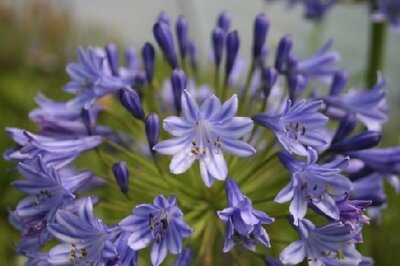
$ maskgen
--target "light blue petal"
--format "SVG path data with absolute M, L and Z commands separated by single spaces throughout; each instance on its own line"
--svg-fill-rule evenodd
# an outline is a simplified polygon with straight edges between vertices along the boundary
M 165 239 L 164 239 L 159 243 L 154 243 L 151 250 L 151 261 L 153 266 L 157 266 L 161 264 L 165 258 L 167 254 L 167 243 Z
M 221 148 L 223 151 L 238 157 L 247 157 L 252 155 L 256 153 L 256 151 L 252 146 L 241 140 L 227 139 L 221 139 Z
M 296 265 L 303 261 L 306 256 L 306 250 L 304 245 L 304 241 L 299 240 L 292 243 L 281 252 L 280 257 L 281 262 L 285 264 L 289 264 Z

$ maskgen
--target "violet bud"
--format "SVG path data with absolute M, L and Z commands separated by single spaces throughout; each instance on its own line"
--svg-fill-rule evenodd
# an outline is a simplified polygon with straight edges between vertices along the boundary
M 168 24 L 164 23 L 156 23 L 153 28 L 153 33 L 156 40 L 162 51 L 170 66 L 174 69 L 178 67 L 178 61 L 176 52 L 174 44 L 173 37 L 172 33 Z
M 150 43 L 146 42 L 142 49 L 142 58 L 145 71 L 146 75 L 146 78 L 149 83 L 153 80 L 154 71 L 155 53 L 154 47 Z
M 289 56 L 292 46 L 293 43 L 292 42 L 291 36 L 287 35 L 283 37 L 282 37 L 278 45 L 275 61 L 275 67 L 279 72 L 283 72 L 285 69 L 285 65 L 286 61 Z
M 226 75 L 227 79 L 229 77 L 236 60 L 238 53 L 240 44 L 240 40 L 237 31 L 233 31 L 233 32 L 228 33 L 226 39 Z
M 135 75 L 134 80 L 134 87 L 143 87 L 146 83 L 146 77 L 145 73 L 141 72 L 139 72 Z
M 82 108 L 81 115 L 82 120 L 85 127 L 87 131 L 88 135 L 93 135 L 94 132 L 96 127 L 97 113 L 96 111 L 92 109 Z
M 128 69 L 134 70 L 138 68 L 140 63 L 137 57 L 137 56 L 135 48 L 131 47 L 128 47 L 125 51 L 125 63 Z
M 197 49 L 196 45 L 193 41 L 189 41 L 188 44 L 188 53 L 191 67 L 195 72 L 197 69 Z
M 111 69 L 112 75 L 117 76 L 119 75 L 119 61 L 118 50 L 115 44 L 113 43 L 108 43 L 105 48 L 108 61 Z
M 182 59 L 185 59 L 187 51 L 188 41 L 188 27 L 186 18 L 183 16 L 179 16 L 179 17 L 176 24 L 176 33 L 180 55 Z
M 337 71 L 336 73 L 335 71 L 333 78 L 330 89 L 330 95 L 336 95 L 340 94 L 342 90 L 346 84 L 348 80 L 348 76 L 346 72 L 342 71 Z
M 132 115 L 138 119 L 144 120 L 143 119 L 145 118 L 145 114 L 141 103 L 141 100 L 138 93 L 130 87 L 128 86 L 123 88 L 118 91 L 118 96 L 121 103 Z
M 264 95 L 266 99 L 268 98 L 273 87 L 277 81 L 278 77 L 278 73 L 276 69 L 272 67 L 268 67 L 263 69 L 262 70 L 262 74 L 261 79 L 262 77 L 261 83 L 262 81 L 261 85 Z
M 159 13 L 157 20 L 158 23 L 164 23 L 169 26 L 170 24 L 170 19 L 168 15 L 166 14 L 167 13 L 163 11 Z
M 253 60 L 256 60 L 260 58 L 262 53 L 262 50 L 264 46 L 268 31 L 269 27 L 269 22 L 267 18 L 264 14 L 259 14 L 256 18 L 254 22 L 253 35 Z
M 186 87 L 186 77 L 184 72 L 180 69 L 175 69 L 172 74 L 171 79 L 172 88 L 173 92 L 174 100 L 174 104 L 178 115 L 179 114 L 181 113 L 181 96 Z
M 347 115 L 341 118 L 338 128 L 332 141 L 332 142 L 336 142 L 342 140 L 346 137 L 353 131 L 355 127 L 357 122 L 355 116 L 356 115 L 350 114 Z
M 219 66 L 221 61 L 223 51 L 224 39 L 224 35 L 225 35 L 222 29 L 221 28 L 217 28 L 213 30 L 211 38 L 212 39 L 212 43 L 214 58 L 214 62 L 216 66 Z
M 152 149 L 158 143 L 160 130 L 160 124 L 159 117 L 156 113 L 152 113 L 146 117 L 145 122 L 145 130 L 147 138 L 150 151 L 154 154 L 156 152 Z
M 120 162 L 117 162 L 112 165 L 112 169 L 114 177 L 122 193 L 127 194 L 129 190 L 129 171 L 126 162 L 122 161 L 118 161 Z
M 376 131 L 365 131 L 361 133 L 348 139 L 337 142 L 334 142 L 331 147 L 331 150 L 335 152 L 342 153 L 353 151 L 368 149 L 378 145 L 381 139 L 381 133 Z
M 225 10 L 226 11 L 223 11 L 218 15 L 216 23 L 216 27 L 222 29 L 224 33 L 227 33 L 230 27 L 231 22 L 231 18 L 229 12 Z
M 289 98 L 293 101 L 291 102 L 296 102 L 297 100 L 303 92 L 306 86 L 306 80 L 303 75 L 299 74 L 295 75 L 289 75 L 287 79 L 289 91 Z

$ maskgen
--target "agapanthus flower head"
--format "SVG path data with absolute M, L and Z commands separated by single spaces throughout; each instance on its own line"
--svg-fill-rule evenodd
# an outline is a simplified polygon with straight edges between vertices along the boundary
M 307 146 L 317 148 L 326 144 L 327 144 L 327 137 L 324 129 L 328 121 L 328 118 L 318 111 L 322 106 L 323 102 L 316 100 L 301 100 L 293 104 L 291 100 L 288 99 L 282 112 L 277 114 L 264 113 L 256 114 L 253 118 L 257 123 L 272 130 L 280 143 L 284 148 L 288 152 L 304 156 L 307 156 Z
M 280 255 L 280 260 L 285 264 L 296 265 L 300 263 L 307 257 L 308 265 L 358 265 L 362 261 L 362 257 L 353 245 L 356 241 L 355 238 L 359 233 L 362 228 L 358 226 L 356 230 L 352 230 L 351 226 L 343 224 L 342 222 L 334 222 L 317 228 L 312 222 L 306 219 L 300 220 L 297 230 L 301 239 L 294 242 L 284 249 Z
M 225 225 L 225 237 L 223 251 L 226 252 L 230 251 L 234 246 L 236 242 L 238 242 L 248 249 L 254 251 L 256 247 L 256 243 L 259 242 L 265 246 L 270 248 L 270 242 L 268 234 L 262 225 L 274 222 L 274 218 L 269 217 L 268 215 L 261 211 L 254 209 L 253 208 L 251 200 L 242 194 L 237 183 L 233 179 L 229 178 L 225 181 L 225 188 L 227 196 L 227 208 L 221 211 L 218 211 L 218 215 Z
M 317 164 L 318 155 L 314 149 L 310 148 L 308 150 L 307 162 L 300 161 L 287 153 L 283 152 L 279 154 L 279 158 L 284 166 L 291 172 L 291 182 L 281 190 L 275 198 L 275 202 L 282 203 L 292 200 L 288 211 L 293 215 L 295 226 L 306 215 L 307 209 L 307 205 L 310 204 L 329 217 L 335 220 L 339 220 L 340 216 L 340 212 L 334 198 L 343 197 L 346 193 L 352 189 L 351 181 L 346 177 L 340 174 L 348 166 L 348 158 L 336 160 L 325 164 Z
M 189 93 L 185 90 L 182 96 L 182 117 L 171 116 L 164 119 L 163 124 L 164 129 L 174 136 L 174 138 L 159 142 L 153 149 L 162 154 L 174 155 L 173 156 L 170 166 L 170 171 L 175 174 L 185 173 L 197 159 L 200 163 L 200 170 L 202 178 L 206 186 L 210 187 L 216 179 L 220 180 L 224 180 L 228 173 L 226 162 L 222 151 L 229 153 L 235 156 L 241 157 L 250 156 L 256 152 L 250 145 L 239 139 L 247 134 L 252 130 L 253 124 L 250 118 L 244 117 L 235 117 L 238 105 L 237 95 L 235 95 L 222 104 L 216 96 L 211 96 L 199 107 L 196 102 Z
M 182 238 L 186 238 L 192 233 L 192 229 L 187 225 L 183 219 L 183 214 L 177 205 L 176 198 L 172 196 L 166 197 L 160 195 L 155 198 L 153 204 L 142 204 L 137 206 L 133 211 L 131 215 L 122 220 L 119 225 L 123 230 L 130 233 L 127 244 L 134 250 L 139 250 L 144 248 L 151 244 L 153 244 L 151 251 L 151 263 L 155 266 L 160 265 L 165 258 L 168 251 L 173 254 L 178 254 L 182 252 Z
M 89 197 L 80 206 L 77 214 L 64 210 L 57 210 L 55 222 L 49 225 L 49 230 L 53 236 L 60 240 L 62 244 L 57 245 L 49 251 L 49 255 L 48 262 L 54 265 L 79 264 L 80 265 L 88 264 L 95 265 L 103 265 L 117 256 L 117 251 L 115 246 L 108 238 L 105 225 L 93 214 L 93 203 Z

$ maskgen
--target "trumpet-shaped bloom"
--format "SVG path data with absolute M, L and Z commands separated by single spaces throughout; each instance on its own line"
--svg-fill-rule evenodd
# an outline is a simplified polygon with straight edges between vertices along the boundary
M 252 119 L 245 117 L 235 117 L 238 105 L 237 95 L 235 95 L 222 104 L 216 96 L 211 96 L 199 107 L 196 102 L 186 90 L 182 95 L 182 117 L 171 116 L 166 118 L 163 122 L 164 129 L 174 136 L 174 138 L 159 142 L 153 149 L 162 154 L 174 155 L 170 165 L 170 171 L 175 174 L 185 173 L 197 159 L 200 161 L 200 170 L 202 178 L 206 186 L 210 187 L 216 179 L 223 180 L 226 178 L 228 171 L 225 159 L 222 151 L 226 152 L 239 157 L 244 157 L 249 156 L 255 153 L 255 149 L 243 141 L 239 139 L 247 134 L 252 130 L 253 124 Z
M 325 97 L 324 100 L 328 106 L 336 108 L 342 111 L 345 115 L 349 113 L 354 114 L 356 118 L 371 130 L 380 130 L 381 126 L 387 121 L 387 115 L 388 109 L 385 94 L 386 81 L 380 78 L 377 84 L 372 88 L 368 90 L 351 91 L 346 94 L 332 95 Z
M 279 114 L 259 113 L 252 118 L 259 124 L 272 130 L 275 134 L 278 140 L 287 152 L 303 156 L 307 156 L 307 146 L 315 148 L 321 147 L 327 144 L 328 137 L 326 135 L 324 129 L 329 119 L 318 111 L 322 106 L 322 101 L 310 101 L 302 100 L 292 104 L 291 100 L 288 99 L 284 110 Z
M 228 200 L 228 204 L 227 208 L 221 211 L 218 211 L 218 215 L 225 225 L 225 240 L 223 250 L 225 252 L 229 252 L 238 240 L 239 242 L 249 250 L 255 251 L 257 241 L 267 247 L 270 247 L 269 237 L 266 231 L 262 226 L 264 224 L 270 224 L 275 220 L 263 212 L 253 209 L 251 200 L 242 194 L 236 182 L 233 179 L 229 178 L 225 182 L 225 187 Z
M 361 256 L 353 245 L 356 242 L 354 238 L 360 233 L 361 227 L 357 227 L 354 231 L 351 227 L 340 222 L 334 222 L 317 228 L 311 221 L 305 219 L 300 221 L 297 229 L 301 239 L 294 242 L 284 249 L 280 255 L 280 260 L 285 264 L 296 265 L 303 261 L 306 257 L 308 260 L 308 265 L 316 266 L 317 265 L 325 266 L 342 265 L 358 265 L 362 260 Z
M 13 128 L 6 128 L 7 133 L 19 146 L 18 148 L 6 151 L 4 155 L 5 159 L 20 162 L 26 162 L 32 160 L 36 155 L 41 154 L 42 158 L 46 165 L 50 166 L 54 166 L 59 169 L 69 164 L 82 153 L 98 146 L 102 143 L 103 139 L 99 136 L 92 136 L 82 137 L 78 139 L 69 139 L 36 135 L 24 130 Z
M 168 251 L 173 254 L 178 254 L 182 252 L 182 238 L 186 238 L 192 233 L 192 229 L 187 225 L 183 219 L 183 214 L 177 205 L 176 198 L 171 196 L 167 198 L 161 195 L 155 198 L 153 204 L 143 204 L 139 205 L 134 209 L 132 214 L 121 221 L 119 225 L 123 230 L 129 232 L 130 235 L 127 242 L 128 246 L 134 250 L 140 250 L 152 243 L 153 245 L 151 251 L 151 261 L 154 266 L 160 265 L 165 258 Z
M 307 205 L 310 203 L 323 213 L 333 219 L 340 220 L 340 211 L 335 201 L 335 197 L 343 196 L 352 189 L 351 181 L 346 177 L 340 174 L 348 166 L 348 159 L 338 160 L 325 164 L 320 165 L 316 163 L 318 158 L 316 151 L 310 148 L 306 162 L 301 161 L 284 152 L 279 154 L 279 158 L 284 166 L 291 172 L 291 182 L 283 188 L 278 194 L 275 199 L 276 202 L 281 203 L 287 202 L 291 200 L 289 211 L 293 215 L 295 226 L 304 217 L 307 211 Z
M 66 265 L 70 264 L 77 265 L 94 265 L 99 266 L 104 265 L 110 260 L 114 259 L 118 254 L 115 246 L 110 240 L 107 234 L 105 225 L 93 214 L 93 205 L 91 199 L 87 198 L 80 206 L 77 215 L 65 210 L 58 210 L 55 218 L 55 222 L 49 225 L 49 232 L 63 243 L 52 248 L 49 252 L 48 262 L 54 265 Z

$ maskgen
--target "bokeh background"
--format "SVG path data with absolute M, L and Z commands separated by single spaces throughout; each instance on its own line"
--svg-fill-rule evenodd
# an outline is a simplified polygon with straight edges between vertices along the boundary
M 34 125 L 28 119 L 28 112 L 35 107 L 34 96 L 39 90 L 54 99 L 65 99 L 66 95 L 62 91 L 62 86 L 68 81 L 64 70 L 66 62 L 74 60 L 77 47 L 86 45 L 101 46 L 108 42 L 114 42 L 123 47 L 131 45 L 139 49 L 147 41 L 153 41 L 151 28 L 160 11 L 165 11 L 172 19 L 181 14 L 187 15 L 191 36 L 199 45 L 200 58 L 205 59 L 199 63 L 205 68 L 210 45 L 209 33 L 215 21 L 216 15 L 223 9 L 229 10 L 233 18 L 233 27 L 237 29 L 241 37 L 241 53 L 244 58 L 250 54 L 250 47 L 253 17 L 262 11 L 268 15 L 271 25 L 268 41 L 272 54 L 280 37 L 287 33 L 293 34 L 296 52 L 304 56 L 309 55 L 331 37 L 334 41 L 334 49 L 340 52 L 342 56 L 340 66 L 349 71 L 351 87 L 364 88 L 368 45 L 368 28 L 369 24 L 368 7 L 361 5 L 346 5 L 334 8 L 322 23 L 316 24 L 303 20 L 301 8 L 297 7 L 289 12 L 283 0 L 272 3 L 262 0 L 166 0 L 162 1 L 150 0 L 24 0 L 0 0 L 0 152 L 13 145 L 2 129 L 6 126 L 22 127 L 34 131 Z M 364 235 L 365 243 L 362 248 L 363 254 L 374 257 L 377 265 L 397 265 L 400 248 L 400 196 L 396 196 L 392 188 L 388 186 L 389 203 L 383 214 L 381 224 L 373 224 L 366 227 Z M 23 262 L 13 253 L 18 234 L 9 226 L 7 219 L 8 208 L 14 207 L 21 195 L 10 186 L 10 182 L 18 177 L 14 165 L 0 160 L 0 265 L 18 265 Z M 389 81 L 388 89 L 390 109 L 390 119 L 384 130 L 384 139 L 382 146 L 399 145 L 400 77 L 400 37 L 389 33 L 386 45 L 385 67 L 382 71 Z

